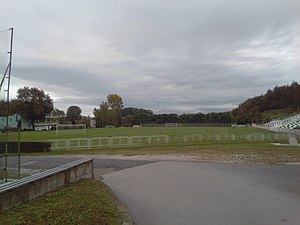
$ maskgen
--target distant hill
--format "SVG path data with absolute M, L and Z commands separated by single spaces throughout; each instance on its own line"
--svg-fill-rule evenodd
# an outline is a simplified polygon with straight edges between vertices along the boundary
M 280 119 L 292 114 L 299 112 L 300 102 L 300 85 L 295 81 L 290 84 L 292 85 L 277 86 L 272 90 L 268 90 L 264 95 L 258 96 L 253 97 L 248 99 L 231 112 L 238 123 L 256 123 L 267 122 L 273 119 Z

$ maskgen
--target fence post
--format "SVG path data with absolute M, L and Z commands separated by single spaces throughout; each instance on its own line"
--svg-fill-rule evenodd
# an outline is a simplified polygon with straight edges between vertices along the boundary
M 91 147 L 91 139 L 89 138 L 87 139 L 88 143 L 88 149 L 92 148 Z
M 183 137 L 183 141 L 186 142 L 187 140 L 187 136 L 185 134 Z
M 112 137 L 109 137 L 108 140 L 108 144 L 110 148 L 112 145 Z
M 126 137 L 128 138 L 128 142 L 130 147 L 132 146 L 132 138 L 130 137 Z

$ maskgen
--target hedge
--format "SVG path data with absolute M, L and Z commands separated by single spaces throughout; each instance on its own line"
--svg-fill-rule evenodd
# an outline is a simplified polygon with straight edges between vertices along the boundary
M 21 141 L 20 146 L 21 153 L 32 152 L 46 152 L 50 151 L 51 144 L 47 142 L 22 142 Z M 17 153 L 18 151 L 18 142 L 8 142 L 8 153 Z M 6 144 L 5 142 L 1 142 L 0 145 L 0 154 L 4 154 L 5 152 Z

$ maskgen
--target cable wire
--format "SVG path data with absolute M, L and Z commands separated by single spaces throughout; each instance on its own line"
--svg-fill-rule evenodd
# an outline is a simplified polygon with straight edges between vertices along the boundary
M 3 30 L 0 30 L 0 32 L 6 32 L 10 30 L 11 29 L 7 29 Z

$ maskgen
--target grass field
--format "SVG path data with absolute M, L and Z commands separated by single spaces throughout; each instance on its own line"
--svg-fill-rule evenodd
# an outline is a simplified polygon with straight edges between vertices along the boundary
M 93 149 L 69 150 L 60 150 L 43 153 L 30 153 L 34 155 L 63 155 L 78 154 L 87 155 L 108 154 L 133 156 L 134 155 L 160 155 L 164 154 L 173 155 L 186 155 L 194 157 L 201 160 L 215 160 L 241 162 L 285 163 L 288 162 L 300 162 L 300 147 L 296 146 L 275 146 L 270 143 L 275 142 L 288 143 L 287 138 L 280 140 L 250 141 L 246 140 L 232 141 L 218 141 L 212 140 L 200 142 L 179 142 L 162 145 L 130 147 L 117 147 L 115 148 L 105 147 Z M 227 134 L 244 135 L 254 133 L 260 133 L 266 135 L 274 133 L 268 131 L 250 127 L 244 128 L 238 128 L 230 127 L 226 128 L 222 127 L 167 127 L 153 128 L 108 128 L 88 129 L 86 135 L 82 134 L 72 134 L 56 135 L 55 131 L 47 131 L 25 132 L 21 132 L 21 141 L 46 141 L 50 139 L 55 139 L 101 137 L 124 136 L 134 136 L 171 135 L 179 136 L 192 134 L 209 135 L 223 135 Z M 17 138 L 17 133 L 9 133 L 11 140 Z
M 123 136 L 139 136 L 162 135 L 180 135 L 199 134 L 203 135 L 230 134 L 238 134 L 261 133 L 266 134 L 270 133 L 269 131 L 248 127 L 250 128 L 218 127 L 167 127 L 169 128 L 161 127 L 138 128 L 126 127 L 122 127 L 118 128 L 103 128 L 87 129 L 86 134 L 64 134 L 56 135 L 56 131 L 31 131 L 21 132 L 21 141 L 27 142 L 31 141 L 40 142 L 46 141 L 50 139 L 57 139 L 80 138 L 102 137 Z M 9 133 L 9 140 L 18 140 L 18 134 L 14 132 Z
M 122 225 L 122 217 L 115 203 L 115 201 L 107 187 L 102 183 L 96 180 L 82 180 L 59 190 L 47 194 L 43 196 L 20 205 L 0 215 L 0 225 L 18 225 L 22 224 L 31 225 L 75 225 L 92 225 L 96 224 L 109 225 Z

